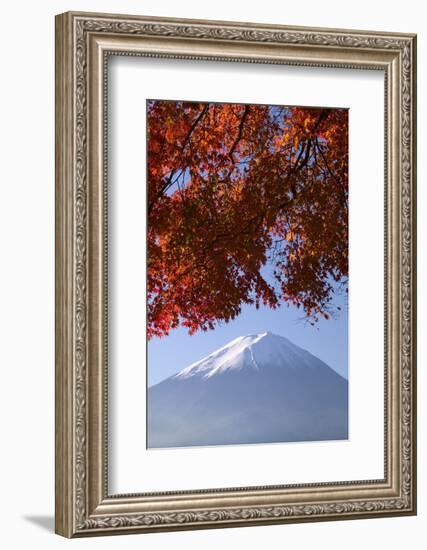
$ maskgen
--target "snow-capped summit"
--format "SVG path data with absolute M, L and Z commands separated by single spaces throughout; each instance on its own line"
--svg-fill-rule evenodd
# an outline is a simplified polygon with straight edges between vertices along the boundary
M 175 375 L 175 378 L 184 379 L 193 376 L 200 376 L 208 378 L 231 369 L 251 368 L 256 369 L 275 366 L 279 368 L 287 367 L 296 368 L 302 365 L 310 365 L 310 354 L 295 345 L 285 337 L 276 335 L 267 331 L 257 334 L 238 337 L 208 356 L 185 368 Z
M 294 344 L 287 338 L 267 332 L 239 337 L 197 362 L 148 389 L 148 447 L 178 447 L 202 445 L 212 445 L 348 439 L 348 382 L 318 358 Z

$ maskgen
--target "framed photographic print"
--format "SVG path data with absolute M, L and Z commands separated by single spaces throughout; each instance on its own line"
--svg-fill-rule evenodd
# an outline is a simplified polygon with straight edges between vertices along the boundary
M 415 111 L 416 39 L 414 35 L 66 12 L 56 18 L 56 532 L 67 537 L 416 514 L 415 331 Z

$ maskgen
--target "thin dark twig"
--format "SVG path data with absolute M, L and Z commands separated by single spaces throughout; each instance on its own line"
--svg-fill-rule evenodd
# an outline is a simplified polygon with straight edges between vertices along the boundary
M 244 124 L 249 112 L 250 108 L 250 106 L 245 106 L 243 114 L 240 120 L 237 137 L 233 143 L 231 148 L 229 152 L 229 155 L 231 158 L 238 144 L 242 137 Z
M 195 119 L 187 134 L 180 148 L 182 153 L 189 142 L 192 134 L 200 121 L 209 109 L 209 104 L 206 104 L 205 106 Z M 154 198 L 148 206 L 148 213 L 150 213 L 154 205 L 157 201 L 169 188 L 173 184 L 172 180 L 177 171 L 176 169 L 171 171 L 167 180 L 162 186 Z

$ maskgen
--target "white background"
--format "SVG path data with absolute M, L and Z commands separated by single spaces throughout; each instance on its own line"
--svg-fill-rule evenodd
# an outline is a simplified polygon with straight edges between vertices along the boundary
M 2 260 L 0 273 L 2 294 L 1 309 L 1 363 L 3 376 L 0 392 L 1 442 L 2 448 L 0 473 L 2 534 L 2 546 L 8 549 L 33 548 L 54 549 L 74 546 L 80 548 L 140 548 L 145 545 L 151 550 L 173 548 L 284 548 L 315 548 L 333 550 L 381 547 L 392 550 L 401 548 L 422 549 L 427 528 L 425 500 L 426 490 L 425 462 L 426 378 L 424 370 L 426 355 L 424 332 L 427 305 L 423 281 L 427 275 L 425 269 L 426 227 L 421 215 L 427 207 L 423 183 L 425 179 L 425 162 L 419 159 L 419 350 L 419 516 L 413 517 L 189 532 L 67 541 L 52 534 L 54 485 L 53 368 L 54 363 L 53 264 L 54 170 L 54 14 L 70 9 L 185 17 L 193 17 L 304 25 L 372 29 L 423 33 L 422 2 L 409 0 L 404 3 L 381 0 L 377 2 L 360 1 L 356 3 L 308 0 L 303 3 L 281 3 L 274 0 L 265 0 L 261 3 L 223 0 L 207 3 L 193 1 L 147 0 L 143 2 L 96 0 L 67 2 L 61 1 L 37 3 L 17 1 L 2 6 L 2 44 L 1 129 L 1 176 L 0 227 Z M 425 67 L 423 34 L 419 38 L 419 96 L 425 95 Z M 420 100 L 419 113 L 419 152 L 425 151 L 426 112 Z
M 117 57 L 110 60 L 109 75 L 109 205 L 109 318 L 109 392 L 110 494 L 175 490 L 375 479 L 383 478 L 384 448 L 383 444 L 384 348 L 383 256 L 384 182 L 384 72 L 231 63 L 202 63 L 194 61 Z M 279 103 L 349 108 L 350 190 L 350 222 L 349 387 L 349 441 L 203 447 L 158 450 L 145 448 L 146 407 L 145 290 L 146 271 L 145 226 L 146 193 L 145 180 L 146 154 L 145 150 L 146 98 L 164 98 L 166 93 L 168 99 Z

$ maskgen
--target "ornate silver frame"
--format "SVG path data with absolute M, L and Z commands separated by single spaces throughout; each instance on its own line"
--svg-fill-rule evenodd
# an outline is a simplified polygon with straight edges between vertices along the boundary
M 416 35 L 277 26 L 69 12 L 56 17 L 56 512 L 56 533 L 69 537 L 155 531 L 405 515 L 416 514 L 416 298 L 415 139 L 416 77 Z M 288 486 L 123 495 L 109 495 L 107 484 L 106 376 L 105 199 L 106 110 L 105 61 L 108 55 L 133 55 L 178 57 L 210 61 L 219 60 L 373 69 L 385 72 L 386 252 L 386 378 L 385 477 L 380 480 Z

